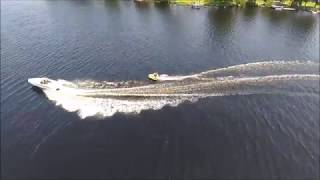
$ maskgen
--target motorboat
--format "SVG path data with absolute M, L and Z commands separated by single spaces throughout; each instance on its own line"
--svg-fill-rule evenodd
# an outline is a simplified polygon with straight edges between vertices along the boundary
M 27 82 L 35 87 L 39 88 L 43 90 L 47 90 L 62 91 L 60 90 L 66 91 L 74 89 L 75 87 L 73 84 L 64 80 L 56 80 L 50 79 L 46 77 L 41 77 L 43 78 L 29 78 Z
M 160 75 L 156 72 L 148 75 L 148 79 L 149 79 L 153 81 L 159 81 L 160 79 Z
M 28 79 L 28 83 L 30 83 L 32 85 L 41 89 L 50 89 L 54 88 L 59 89 L 58 84 L 55 80 L 52 80 L 48 78 L 44 77 L 45 78 L 30 78 Z

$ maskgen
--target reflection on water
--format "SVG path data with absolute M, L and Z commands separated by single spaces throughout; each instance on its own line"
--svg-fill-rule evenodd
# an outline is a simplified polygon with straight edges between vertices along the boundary
M 163 0 L 165 1 L 159 1 L 154 4 L 155 7 L 163 9 L 167 9 L 171 6 L 170 5 L 169 1 Z
M 85 7 L 90 6 L 94 3 L 90 0 L 82 0 L 80 1 L 71 1 L 68 3 L 72 3 L 74 5 Z
M 81 120 L 76 113 L 67 112 L 63 108 L 57 107 L 46 97 L 33 90 L 27 82 L 27 78 L 47 76 L 53 79 L 104 81 L 146 80 L 147 73 L 156 72 L 174 75 L 193 74 L 208 70 L 255 62 L 281 60 L 288 62 L 297 61 L 319 63 L 319 17 L 306 12 L 277 12 L 267 8 L 240 9 L 240 8 L 222 9 L 211 7 L 194 10 L 189 7 L 172 6 L 149 3 L 138 3 L 131 1 L 99 1 L 1 1 L 1 101 L 2 175 L 6 178 L 28 179 L 55 178 L 69 179 L 82 178 L 86 179 L 135 178 L 184 179 L 243 178 L 278 178 L 283 179 L 319 177 L 319 97 L 315 92 L 319 91 L 318 84 L 313 81 L 285 81 L 287 86 L 277 84 L 276 88 L 286 88 L 285 93 L 265 94 L 265 91 L 275 89 L 271 82 L 262 88 L 263 94 L 249 95 L 217 96 L 201 99 L 194 103 L 187 101 L 180 104 L 176 107 L 167 106 L 163 99 L 151 102 L 164 102 L 157 111 L 146 108 L 137 114 L 116 113 L 112 102 L 107 105 L 109 112 L 114 112 L 114 116 L 99 118 L 91 117 Z M 234 71 L 214 71 L 213 75 L 222 77 L 235 76 L 243 80 L 243 73 L 235 68 Z M 262 72 L 269 75 L 276 75 L 274 66 Z M 315 65 L 313 70 L 304 69 L 303 74 L 317 74 Z M 123 110 L 130 110 L 133 106 L 125 107 L 132 102 L 124 103 Z M 100 109 L 100 101 L 95 101 Z M 137 108 L 145 108 L 138 103 Z M 247 90 L 245 85 L 239 89 Z
M 120 7 L 120 5 L 118 0 L 105 0 L 103 1 L 105 6 L 107 10 L 118 10 Z
M 219 30 L 217 31 L 223 33 L 220 35 L 224 35 L 224 33 L 226 33 L 230 32 L 231 29 L 233 29 L 233 24 L 235 23 L 235 19 L 236 17 L 234 14 L 235 9 L 225 9 L 221 8 L 215 9 L 217 8 L 211 8 L 208 12 L 208 17 L 211 21 L 213 27 Z
M 259 13 L 260 8 L 245 8 L 244 7 L 243 12 L 244 17 L 249 17 L 247 18 L 254 17 L 258 14 L 256 13 Z
M 135 7 L 141 9 L 147 9 L 151 6 L 151 2 L 149 1 L 134 1 L 135 3 Z

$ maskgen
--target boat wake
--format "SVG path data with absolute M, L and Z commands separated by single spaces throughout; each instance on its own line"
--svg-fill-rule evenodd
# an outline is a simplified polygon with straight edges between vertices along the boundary
M 244 64 L 218 69 L 187 76 L 164 76 L 167 78 L 157 83 L 151 83 L 147 81 L 102 82 L 90 81 L 64 81 L 68 86 L 66 90 L 62 89 L 58 91 L 51 89 L 45 89 L 44 92 L 48 98 L 66 110 L 72 112 L 77 112 L 81 118 L 85 118 L 89 116 L 98 116 L 102 117 L 111 116 L 117 113 L 139 113 L 143 110 L 151 109 L 155 110 L 160 109 L 167 105 L 172 106 L 176 106 L 183 102 L 187 101 L 194 102 L 201 98 L 216 96 L 243 95 L 258 94 L 282 94 L 295 96 L 299 95 L 306 96 L 318 96 L 319 92 L 319 83 L 320 79 L 319 72 L 319 63 L 311 62 L 298 62 L 273 61 Z

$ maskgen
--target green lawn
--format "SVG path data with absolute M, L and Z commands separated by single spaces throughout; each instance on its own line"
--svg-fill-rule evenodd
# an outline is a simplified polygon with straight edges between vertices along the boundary
M 171 1 L 177 3 L 177 4 L 186 5 L 192 5 L 194 2 L 199 3 L 204 5 L 208 5 L 209 4 L 209 0 L 173 0 L 175 1 Z
M 312 8 L 316 7 L 317 8 L 319 9 L 320 8 L 320 4 L 318 4 L 316 5 L 318 6 L 314 6 L 317 4 L 315 2 L 312 2 L 310 1 L 305 4 L 305 2 L 302 2 L 302 5 L 303 7 Z M 288 6 L 292 6 L 291 5 L 293 1 L 294 0 L 287 0 L 283 1 L 284 4 Z

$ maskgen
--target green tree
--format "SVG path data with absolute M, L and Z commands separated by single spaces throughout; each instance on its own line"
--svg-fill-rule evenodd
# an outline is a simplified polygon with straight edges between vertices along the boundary
M 233 0 L 210 0 L 210 3 L 213 4 L 220 6 L 229 6 L 233 4 Z
M 300 8 L 302 5 L 302 0 L 293 0 L 291 4 L 291 8 L 292 7 Z
M 273 0 L 265 0 L 265 4 L 268 6 L 271 6 L 273 2 Z
M 318 7 L 316 6 L 320 4 L 320 0 L 313 0 L 315 1 L 314 8 Z
M 256 6 L 256 0 L 247 0 L 247 4 L 246 2 L 247 6 Z
M 244 7 L 246 3 L 246 0 L 235 0 L 236 5 L 242 7 Z

